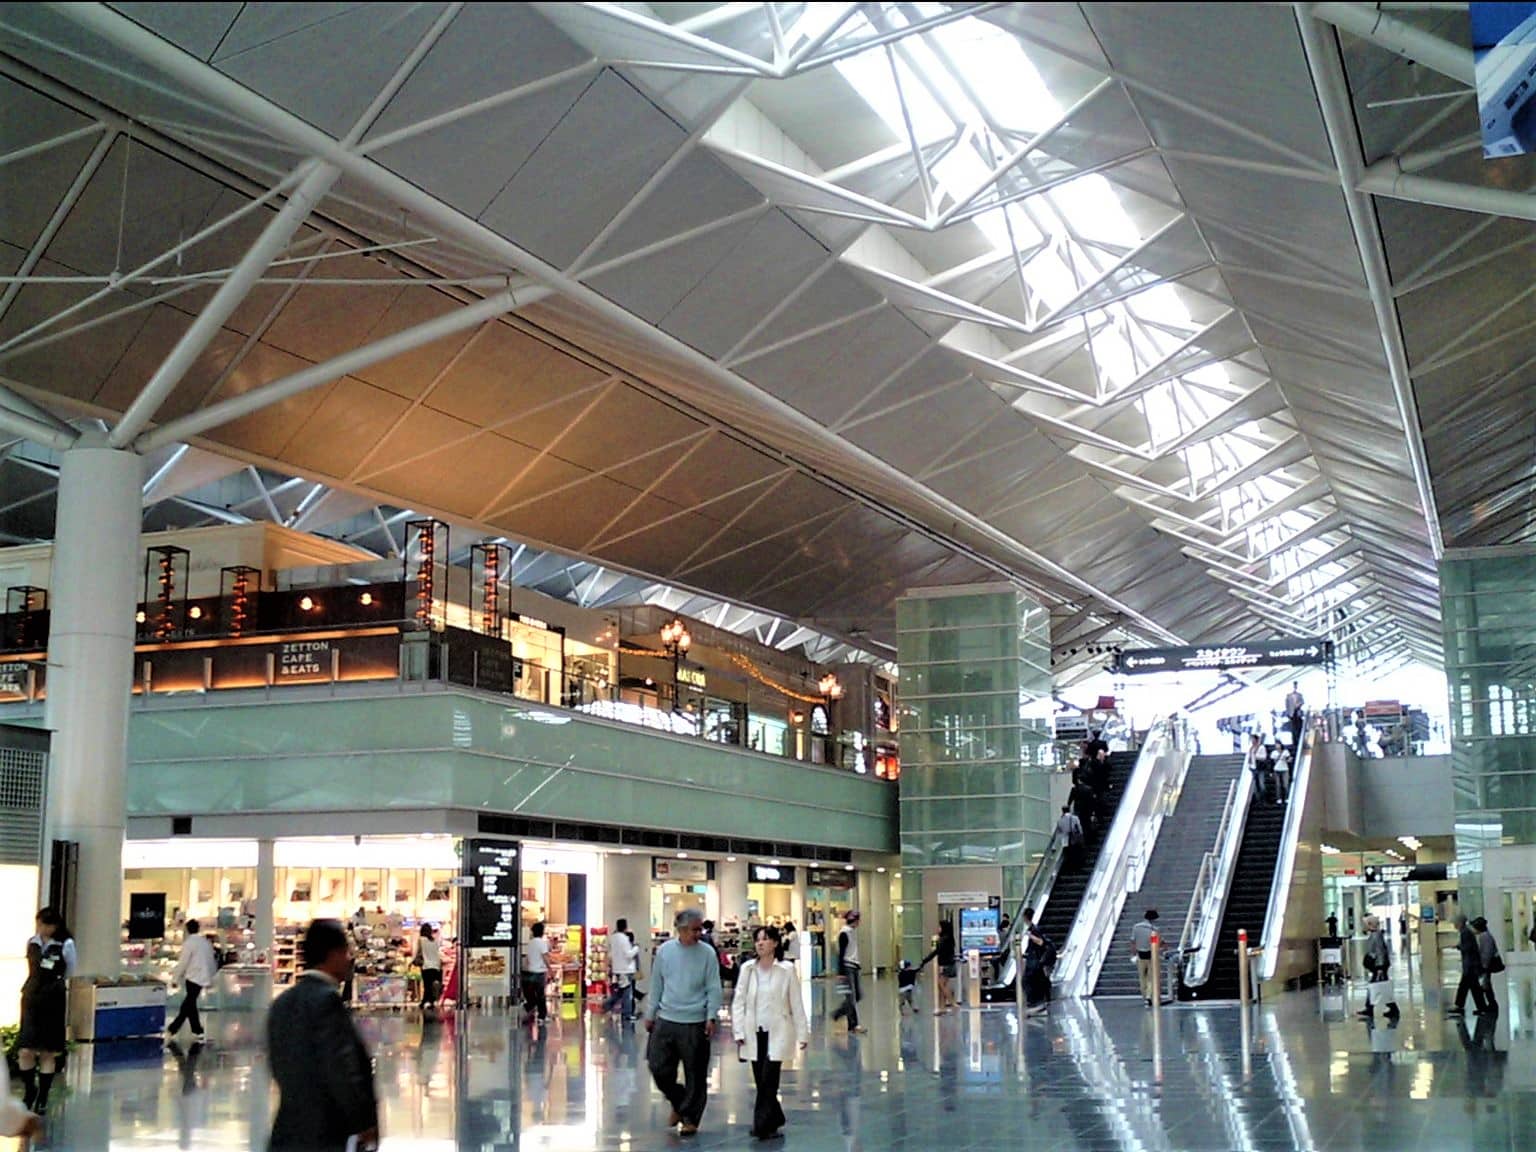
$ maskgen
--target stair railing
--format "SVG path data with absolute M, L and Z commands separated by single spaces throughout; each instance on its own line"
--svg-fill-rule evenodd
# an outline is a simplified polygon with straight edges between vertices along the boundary
M 1280 958 L 1285 929 L 1284 922 L 1293 879 L 1296 855 L 1308 802 L 1317 730 L 1309 725 L 1297 761 L 1293 764 L 1282 835 L 1266 913 L 1261 957 L 1258 962 L 1257 979 L 1267 981 L 1273 978 Z
M 1055 830 L 1012 917 L 1008 930 L 1000 939 L 997 954 L 1001 957 L 988 987 L 1000 987 L 1011 983 L 1016 955 L 1015 940 L 1023 920 L 1023 913 L 1026 908 L 1033 909 L 1036 922 L 1043 916 L 1051 891 L 1058 876 L 1065 856 L 1066 842 L 1059 830 Z
M 1188 725 L 1183 719 L 1157 721 L 1143 746 L 1084 893 L 1084 897 L 1072 929 L 1060 952 L 1052 980 L 1063 996 L 1078 997 L 1090 995 L 1114 938 L 1114 931 L 1128 893 L 1138 890 L 1164 818 L 1176 803 L 1192 754 Z
M 1252 772 L 1244 768 L 1230 784 L 1221 822 L 1212 849 L 1205 854 L 1180 943 L 1180 956 L 1185 957 L 1184 983 L 1197 988 L 1208 981 L 1214 963 L 1218 938 L 1243 841 L 1247 817 L 1253 794 Z

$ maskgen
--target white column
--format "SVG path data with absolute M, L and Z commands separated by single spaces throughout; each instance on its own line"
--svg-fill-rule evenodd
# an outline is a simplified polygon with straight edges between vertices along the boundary
M 258 840 L 256 903 L 253 929 L 255 949 L 269 967 L 272 963 L 275 943 L 275 911 L 276 889 L 275 842 L 269 838 Z
M 115 976 L 120 968 L 120 931 L 128 720 L 134 662 L 135 610 L 141 578 L 140 543 L 143 461 L 134 453 L 92 445 L 75 447 L 62 454 L 51 578 L 46 721 L 53 734 L 46 819 L 47 839 L 78 842 L 79 864 L 72 929 L 76 932 L 80 975 Z
M 811 969 L 811 940 L 806 920 L 807 870 L 802 862 L 795 867 L 795 878 L 790 904 L 791 914 L 790 918 L 800 936 L 800 954 L 799 971 L 803 980 L 809 980 Z
M 640 947 L 642 972 L 648 970 L 651 932 L 650 913 L 650 856 L 637 853 L 628 855 L 610 851 L 603 858 L 603 922 L 611 928 L 620 917 L 626 919 Z
M 719 892 L 719 919 L 722 923 L 730 919 L 742 924 L 746 924 L 748 907 L 748 871 L 746 862 L 721 860 L 716 863 L 716 874 Z

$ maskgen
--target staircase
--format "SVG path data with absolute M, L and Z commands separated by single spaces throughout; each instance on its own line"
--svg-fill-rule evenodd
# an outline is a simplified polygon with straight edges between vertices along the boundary
M 1164 963 L 1176 963 L 1175 950 L 1205 853 L 1212 847 L 1220 826 L 1230 784 L 1242 769 L 1243 756 L 1199 756 L 1191 759 L 1175 809 L 1164 818 L 1139 891 L 1128 895 L 1094 991 L 1095 996 L 1140 997 L 1137 968 L 1129 962 L 1131 929 L 1147 909 L 1159 910 Z
M 1088 884 L 1138 758 L 1138 752 L 1110 753 L 1105 794 L 1101 807 L 1103 816 L 1096 831 L 1085 830 L 1086 837 L 1082 863 L 1077 869 L 1069 869 L 1065 862 L 1050 890 L 1044 913 L 1038 922 L 1040 932 L 1060 949 L 1064 946 L 1074 924 Z
M 1250 946 L 1258 946 L 1264 936 L 1266 916 L 1288 809 L 1271 801 L 1264 801 L 1256 794 L 1249 808 L 1240 849 L 1217 940 L 1208 980 L 1204 985 L 1186 990 L 1190 1000 L 1236 1000 L 1239 996 L 1239 965 L 1236 953 L 1238 929 L 1247 929 Z

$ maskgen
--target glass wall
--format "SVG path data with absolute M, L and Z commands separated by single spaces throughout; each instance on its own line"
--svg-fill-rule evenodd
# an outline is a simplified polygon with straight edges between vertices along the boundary
M 938 867 L 999 866 L 1002 873 L 1002 900 L 1009 909 L 1023 896 L 1032 866 L 1047 843 L 1054 823 L 1050 810 L 1048 773 L 1053 765 L 1049 617 L 1046 610 L 1012 586 L 990 585 L 916 591 L 897 603 L 900 679 L 900 820 L 902 855 L 903 955 L 914 959 L 923 955 L 921 900 L 923 871 Z
M 1536 845 L 1536 547 L 1501 547 L 1448 552 L 1440 567 L 1446 671 L 1449 688 L 1455 800 L 1455 833 L 1463 906 L 1468 915 L 1482 915 L 1483 850 L 1501 845 Z

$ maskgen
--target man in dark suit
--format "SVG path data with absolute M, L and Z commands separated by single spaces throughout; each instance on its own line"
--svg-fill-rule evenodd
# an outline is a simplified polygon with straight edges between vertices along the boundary
M 269 1064 L 281 1096 L 269 1146 L 271 1152 L 346 1152 L 349 1139 L 355 1135 L 360 1152 L 378 1148 L 379 1132 L 371 1059 L 339 994 L 354 965 L 347 934 L 338 920 L 313 920 L 302 943 L 305 970 L 292 987 L 274 1001 L 268 1019 Z

